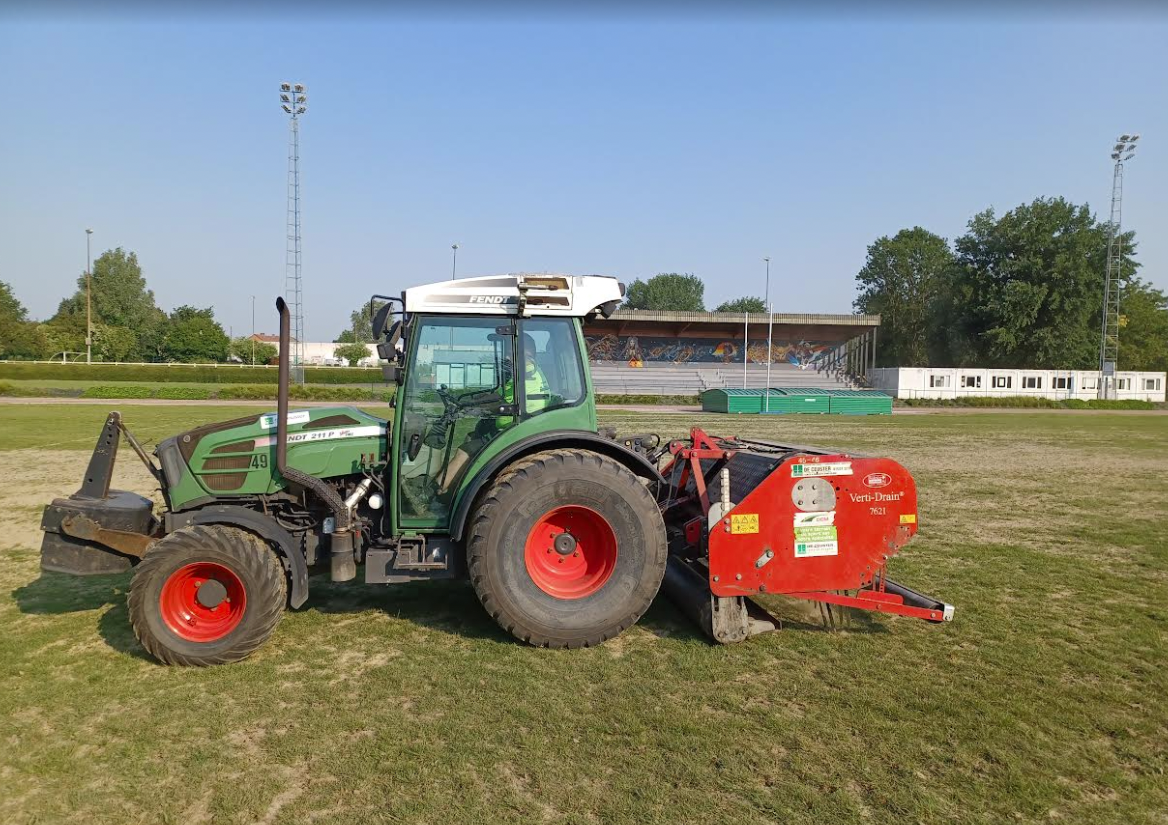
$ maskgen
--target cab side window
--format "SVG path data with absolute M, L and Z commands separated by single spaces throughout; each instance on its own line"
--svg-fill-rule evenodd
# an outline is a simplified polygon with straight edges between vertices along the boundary
M 523 366 L 524 412 L 528 417 L 549 410 L 577 404 L 584 398 L 584 376 L 580 353 L 576 322 L 570 318 L 534 318 L 521 321 L 519 341 Z

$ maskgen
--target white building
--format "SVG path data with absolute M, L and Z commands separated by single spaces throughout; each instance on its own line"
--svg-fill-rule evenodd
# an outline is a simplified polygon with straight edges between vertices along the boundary
M 348 366 L 348 362 L 335 356 L 335 350 L 339 344 L 328 342 L 303 342 L 302 347 L 302 355 L 305 366 Z M 376 367 L 379 363 L 373 344 L 365 344 L 369 357 L 358 360 L 357 366 L 364 367 Z M 279 336 L 267 333 L 257 333 L 251 336 L 256 341 L 273 345 L 279 351 Z
M 983 397 L 1028 396 L 1059 400 L 1073 399 L 1090 400 L 1098 398 L 1100 375 L 1098 370 L 1054 370 L 943 368 L 924 367 L 920 368 L 869 368 L 867 375 L 872 387 L 900 399 L 922 398 L 935 399 L 952 399 L 975 396 Z M 1116 371 L 1117 399 L 1165 402 L 1166 373 L 1161 372 Z

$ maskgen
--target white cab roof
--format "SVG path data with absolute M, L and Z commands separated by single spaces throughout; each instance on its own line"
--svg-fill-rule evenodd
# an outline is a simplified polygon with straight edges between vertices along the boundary
M 411 313 L 442 313 L 504 315 L 584 317 L 611 303 L 610 311 L 622 300 L 624 289 L 615 278 L 600 276 L 582 276 L 526 273 L 461 279 L 419 286 L 405 290 L 405 311 Z

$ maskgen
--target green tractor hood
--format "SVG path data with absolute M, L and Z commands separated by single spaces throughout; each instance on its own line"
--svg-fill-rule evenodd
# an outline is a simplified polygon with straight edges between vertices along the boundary
M 200 504 L 210 497 L 239 496 L 275 493 L 285 488 L 285 483 L 276 470 L 277 414 L 265 413 L 224 422 L 205 425 L 162 441 L 155 451 L 161 465 L 171 508 L 176 511 Z M 330 407 L 289 411 L 288 416 L 288 466 L 318 478 L 342 476 L 383 467 L 386 462 L 388 422 L 353 407 Z

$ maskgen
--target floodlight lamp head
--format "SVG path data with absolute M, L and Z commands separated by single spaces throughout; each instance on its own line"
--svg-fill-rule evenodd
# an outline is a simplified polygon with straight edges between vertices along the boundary
M 1124 142 L 1128 141 L 1132 137 L 1127 134 L 1123 134 L 1117 138 L 1117 141 Z
M 295 84 L 294 86 L 294 90 L 299 93 L 303 92 L 305 91 L 305 87 L 301 84 Z
M 1110 155 L 1112 159 L 1117 161 L 1119 160 L 1121 156 L 1121 152 L 1114 152 Z
M 291 90 L 291 85 L 288 83 L 281 83 L 280 90 L 286 92 Z
M 1126 143 L 1122 142 L 1118 142 L 1113 148 L 1113 151 L 1122 152 L 1126 148 Z
M 1134 152 L 1127 155 L 1127 156 L 1123 158 L 1124 161 L 1128 161 L 1134 157 Z
M 1134 142 L 1139 140 L 1140 136 L 1139 134 L 1135 134 L 1130 137 L 1130 142 Z
M 281 93 L 280 98 L 284 103 L 290 102 L 290 97 L 286 94 L 282 94 Z
M 296 114 L 302 114 L 306 112 L 306 107 L 301 106 L 297 111 Z
M 291 114 L 292 113 L 292 109 L 288 106 L 286 105 L 282 105 L 282 109 L 287 113 Z

